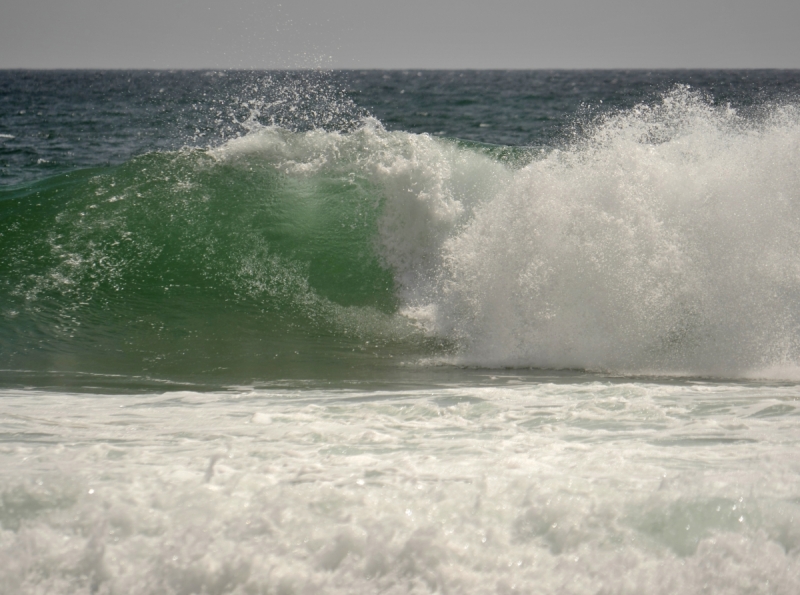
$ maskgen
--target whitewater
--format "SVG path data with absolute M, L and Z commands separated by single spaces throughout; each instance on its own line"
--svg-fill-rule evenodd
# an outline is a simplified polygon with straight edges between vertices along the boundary
M 220 162 L 258 157 L 302 181 L 314 176 L 350 176 L 378 187 L 384 203 L 377 222 L 378 251 L 393 273 L 401 304 L 399 312 L 433 335 L 447 337 L 464 347 L 451 361 L 482 366 L 517 366 L 622 372 L 741 376 L 797 362 L 800 231 L 800 169 L 797 156 L 800 139 L 800 114 L 793 105 L 774 110 L 755 123 L 739 118 L 733 110 L 713 108 L 686 89 L 677 89 L 655 107 L 643 107 L 596 122 L 576 144 L 539 155 L 517 155 L 531 163 L 521 166 L 480 147 L 471 148 L 425 136 L 386 132 L 374 121 L 347 135 L 325 132 L 290 135 L 271 127 L 227 143 L 213 153 Z
M 800 112 L 796 102 L 797 72 L 601 72 L 133 73 L 0 73 L 6 92 L 0 110 L 0 592 L 77 594 L 526 593 L 795 593 L 800 591 L 800 426 L 800 267 Z

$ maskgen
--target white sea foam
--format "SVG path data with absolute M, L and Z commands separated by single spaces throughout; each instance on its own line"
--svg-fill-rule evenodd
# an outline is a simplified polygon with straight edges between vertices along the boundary
M 569 145 L 539 156 L 523 167 L 511 166 L 484 151 L 426 135 L 385 131 L 375 120 L 348 134 L 315 131 L 299 134 L 268 127 L 218 148 L 213 154 L 226 161 L 257 154 L 288 176 L 337 175 L 376 188 L 382 211 L 377 242 L 386 262 L 395 272 L 405 315 L 423 314 L 417 325 L 462 345 L 453 362 L 476 365 L 595 369 L 639 373 L 751 375 L 762 369 L 796 366 L 800 357 L 800 265 L 796 257 L 800 252 L 800 114 L 794 106 L 766 107 L 757 118 L 714 106 L 685 88 L 678 88 L 654 106 L 642 106 L 598 120 Z
M 800 484 L 794 460 L 800 434 L 797 387 L 689 383 L 681 385 L 568 381 L 554 376 L 552 384 L 508 376 L 460 387 L 419 391 L 315 390 L 241 390 L 225 393 L 172 393 L 161 395 L 85 395 L 3 391 L 2 431 L 9 437 L 0 451 L 0 583 L 6 593 L 78 594 L 248 593 L 650 593 L 797 593 L 800 588 L 800 507 L 795 500 Z

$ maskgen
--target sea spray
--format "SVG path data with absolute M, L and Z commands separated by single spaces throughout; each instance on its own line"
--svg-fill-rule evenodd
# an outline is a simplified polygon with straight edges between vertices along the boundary
M 465 349 L 457 361 L 482 365 L 513 365 L 588 368 L 643 373 L 740 374 L 772 364 L 797 362 L 800 310 L 796 299 L 800 285 L 797 255 L 800 251 L 800 114 L 794 106 L 777 107 L 760 120 L 749 120 L 724 107 L 714 107 L 686 88 L 678 88 L 654 106 L 644 106 L 597 120 L 583 139 L 561 151 L 555 150 L 515 173 L 514 179 L 481 205 L 472 219 L 446 242 L 437 303 L 443 325 L 463 339 Z

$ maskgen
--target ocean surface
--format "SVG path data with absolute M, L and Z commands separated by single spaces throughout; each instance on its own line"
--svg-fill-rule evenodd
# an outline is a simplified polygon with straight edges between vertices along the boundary
M 800 594 L 800 71 L 357 71 L 335 72 L 0 71 L 0 593 L 49 595 L 572 594 Z

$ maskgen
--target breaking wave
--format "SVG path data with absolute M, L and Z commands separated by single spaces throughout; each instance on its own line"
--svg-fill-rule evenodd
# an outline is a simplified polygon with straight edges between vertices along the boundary
M 1 191 L 0 336 L 3 368 L 148 369 L 156 373 L 224 369 L 255 375 L 276 372 L 280 355 L 303 351 L 345 362 L 368 349 L 371 357 L 466 365 L 589 369 L 622 373 L 748 375 L 792 369 L 800 360 L 800 111 L 792 104 L 769 106 L 747 115 L 714 104 L 681 86 L 657 103 L 598 117 L 562 146 L 545 150 L 493 146 L 387 130 L 370 117 L 350 131 L 295 130 L 253 123 L 248 134 L 211 149 L 145 154 L 115 168 L 83 170 Z

